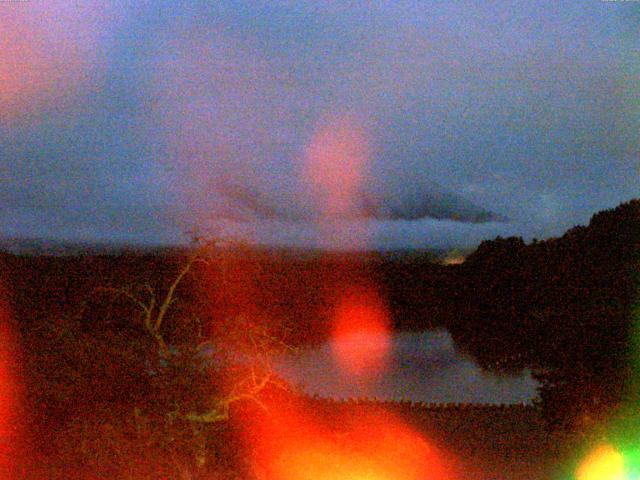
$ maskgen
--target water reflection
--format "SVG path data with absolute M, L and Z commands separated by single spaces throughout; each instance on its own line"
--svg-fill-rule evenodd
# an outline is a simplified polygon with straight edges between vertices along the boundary
M 284 377 L 295 385 L 302 386 L 307 393 L 339 398 L 369 396 L 384 399 L 403 399 L 439 403 L 459 402 L 472 403 L 530 403 L 536 396 L 537 382 L 526 372 L 519 376 L 501 377 L 485 373 L 470 360 L 457 352 L 449 333 L 443 330 L 421 333 L 404 333 L 393 336 L 392 351 L 389 367 L 384 373 L 364 384 L 355 381 L 353 377 L 343 374 L 333 359 L 330 344 L 324 344 L 318 347 L 305 349 L 296 356 L 287 356 L 279 361 L 279 370 Z

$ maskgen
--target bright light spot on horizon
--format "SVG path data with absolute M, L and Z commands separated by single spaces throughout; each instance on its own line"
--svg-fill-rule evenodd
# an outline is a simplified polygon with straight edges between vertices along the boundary
M 448 257 L 444 259 L 443 264 L 446 265 L 459 265 L 465 262 L 465 257 L 461 256 L 455 256 L 453 257 Z

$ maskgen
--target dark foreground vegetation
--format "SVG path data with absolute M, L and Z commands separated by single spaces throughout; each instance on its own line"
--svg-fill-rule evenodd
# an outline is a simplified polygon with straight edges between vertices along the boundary
M 394 329 L 416 331 L 446 326 L 459 347 L 487 370 L 511 375 L 528 368 L 541 383 L 539 400 L 534 409 L 524 409 L 503 428 L 489 425 L 473 447 L 474 428 L 496 412 L 487 410 L 465 423 L 472 410 L 461 416 L 445 409 L 440 423 L 433 411 L 415 410 L 404 412 L 428 432 L 445 432 L 442 441 L 468 457 L 470 448 L 515 472 L 500 478 L 545 478 L 548 456 L 559 458 L 565 434 L 591 431 L 637 399 L 634 307 L 640 247 L 640 201 L 634 201 L 595 215 L 587 227 L 575 227 L 559 238 L 527 244 L 517 237 L 483 242 L 461 265 L 440 265 L 431 255 L 337 254 L 319 256 L 280 251 L 209 246 L 194 257 L 195 251 L 62 256 L 1 256 L 0 273 L 16 335 L 15 367 L 22 386 L 19 426 L 23 443 L 17 466 L 24 478 L 196 478 L 247 477 L 248 470 L 238 434 L 229 418 L 235 415 L 264 415 L 263 407 L 290 389 L 271 370 L 273 358 L 284 350 L 324 341 L 328 335 L 338 293 L 350 288 L 375 285 L 389 305 Z M 530 471 L 540 471 L 524 477 L 517 464 Z M 518 426 L 531 431 L 505 433 Z

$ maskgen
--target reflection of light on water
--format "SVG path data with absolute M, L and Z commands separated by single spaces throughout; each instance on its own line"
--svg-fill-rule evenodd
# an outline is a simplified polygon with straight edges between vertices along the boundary
M 373 289 L 359 289 L 343 294 L 337 307 L 333 320 L 334 326 L 331 343 L 333 356 L 341 370 L 345 373 L 365 380 L 385 370 L 391 343 L 388 315 L 387 311 L 380 298 Z
M 368 372 L 374 373 L 379 370 L 378 366 L 384 363 L 389 350 L 389 339 L 388 335 L 365 332 L 356 332 L 354 333 L 346 334 L 334 339 L 331 343 L 331 348 L 335 356 L 340 359 L 338 362 L 355 375 L 364 375 Z
M 402 399 L 432 403 L 531 403 L 537 394 L 538 383 L 532 378 L 529 371 L 525 371 L 521 376 L 501 377 L 488 374 L 458 352 L 450 335 L 444 329 L 419 333 L 402 333 L 392 335 L 386 358 L 386 370 L 377 375 L 354 382 L 355 377 L 341 370 L 334 356 L 335 347 L 329 342 L 315 347 L 304 348 L 297 352 L 280 357 L 277 362 L 278 372 L 291 384 L 301 387 L 307 394 L 327 397 L 342 398 L 370 396 L 385 400 Z M 374 346 L 380 341 L 374 339 L 369 348 L 372 354 L 383 353 Z

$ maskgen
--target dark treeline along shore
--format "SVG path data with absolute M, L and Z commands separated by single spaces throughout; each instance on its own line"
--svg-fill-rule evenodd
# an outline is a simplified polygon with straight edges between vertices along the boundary
M 640 245 L 640 201 L 634 200 L 594 215 L 588 225 L 574 227 L 560 237 L 526 243 L 520 238 L 498 238 L 482 242 L 461 264 L 446 265 L 429 251 L 391 253 L 361 252 L 321 254 L 280 249 L 264 249 L 240 245 L 207 249 L 207 262 L 197 262 L 179 284 L 162 332 L 168 344 L 179 345 L 207 338 L 228 338 L 230 323 L 248 321 L 267 324 L 276 337 L 293 346 L 316 344 L 327 339 L 338 293 L 354 286 L 375 287 L 388 304 L 395 331 L 421 331 L 444 327 L 451 333 L 459 349 L 488 371 L 512 375 L 527 368 L 541 384 L 537 406 L 552 429 L 573 429 L 609 417 L 616 408 L 637 397 L 635 377 L 634 308 L 637 295 Z M 125 398 L 135 402 L 145 394 L 139 383 L 139 372 L 146 364 L 130 360 L 150 337 L 141 324 L 142 309 L 121 292 L 140 295 L 165 292 L 196 250 L 161 249 L 60 255 L 30 255 L 0 254 L 0 277 L 9 301 L 22 352 L 21 369 L 31 421 L 51 423 L 51 418 L 63 419 L 78 410 L 77 398 L 87 411 L 95 411 L 97 405 L 118 404 Z M 119 356 L 110 362 L 103 356 Z

